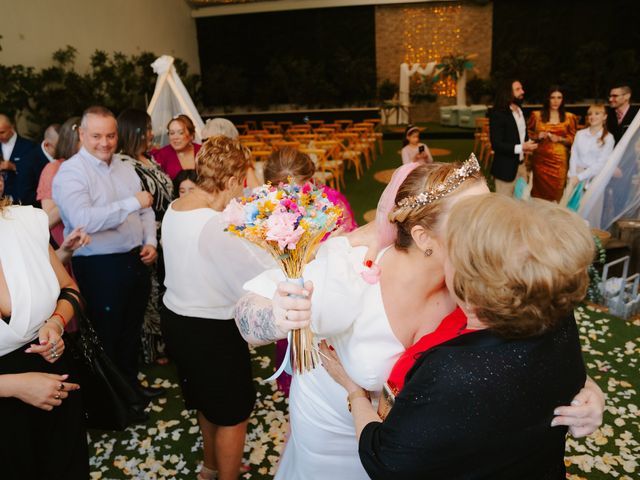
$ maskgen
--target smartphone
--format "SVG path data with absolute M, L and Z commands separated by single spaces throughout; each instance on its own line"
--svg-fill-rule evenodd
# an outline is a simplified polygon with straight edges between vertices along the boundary
M 418 153 L 424 153 L 425 149 L 424 145 L 420 145 L 418 149 Z

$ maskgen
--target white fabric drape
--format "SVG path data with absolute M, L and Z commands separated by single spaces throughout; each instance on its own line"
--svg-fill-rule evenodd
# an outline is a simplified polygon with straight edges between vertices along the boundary
M 167 125 L 172 118 L 179 114 L 185 114 L 192 120 L 195 126 L 196 134 L 195 140 L 199 142 L 204 123 L 183 83 L 175 70 L 173 56 L 163 55 L 154 61 L 151 65 L 154 71 L 158 76 L 153 96 L 147 108 L 147 113 L 151 116 L 155 143 L 161 146 L 168 144 Z
M 423 67 L 421 64 L 414 64 L 410 65 L 406 63 L 402 63 L 400 66 L 399 99 L 401 107 L 398 118 L 398 124 L 405 124 L 409 122 L 408 113 L 408 109 L 410 105 L 410 77 L 416 73 L 426 76 L 434 74 L 436 62 L 430 62 Z
M 601 171 L 594 179 L 582 200 L 579 212 L 589 223 L 592 227 L 606 230 L 617 220 L 624 217 L 637 217 L 640 204 L 640 115 L 636 115 L 630 126 L 609 157 Z

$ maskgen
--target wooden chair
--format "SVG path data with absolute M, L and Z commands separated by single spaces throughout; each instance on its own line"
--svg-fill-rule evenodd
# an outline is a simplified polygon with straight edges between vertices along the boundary
M 339 142 L 340 149 L 339 158 L 354 166 L 357 179 L 359 179 L 362 173 L 362 166 L 361 157 L 365 154 L 356 146 L 358 142 L 358 134 L 345 132 L 346 133 L 336 133 L 335 137 Z
M 310 156 L 310 157 L 314 162 L 316 166 L 316 173 L 313 177 L 327 184 L 334 189 L 340 191 L 339 171 L 339 167 L 334 163 L 330 165 L 327 160 L 326 155 L 326 150 L 314 148 L 310 149 L 306 148 L 301 148 L 300 151 Z
M 268 157 L 271 155 L 272 151 L 271 149 L 264 149 L 262 150 L 252 150 L 251 152 L 252 158 L 253 158 L 258 162 L 263 161 Z
M 304 123 L 302 124 L 295 124 L 291 125 L 290 129 L 303 130 L 307 132 L 310 132 L 311 128 L 311 127 L 308 123 Z
M 258 141 L 258 137 L 254 135 L 239 135 L 239 137 L 238 138 L 241 143 L 248 142 L 253 142 Z
M 353 120 L 343 119 L 341 120 L 336 120 L 334 123 L 341 125 L 342 129 L 344 130 L 349 127 L 353 124 Z
M 268 144 L 273 144 L 273 142 L 277 141 L 281 141 L 285 138 L 283 134 L 264 134 L 260 136 L 261 141 L 262 141 Z
M 381 118 L 373 118 L 371 119 L 367 119 L 363 120 L 363 123 L 368 123 L 374 126 L 373 130 L 373 134 L 376 138 L 379 152 L 382 156 L 383 152 L 383 133 L 381 129 Z
M 280 127 L 282 132 L 285 133 L 293 124 L 293 122 L 289 121 L 278 121 L 277 123 Z
M 300 142 L 296 141 L 287 141 L 281 140 L 279 141 L 274 141 L 272 144 L 273 149 L 275 150 L 288 147 L 298 149 L 300 146 Z
M 363 152 L 366 167 L 370 168 L 372 161 L 372 156 L 375 155 L 375 140 L 372 140 L 370 134 L 370 129 L 362 127 L 350 127 L 345 130 L 349 133 L 353 133 L 357 135 L 357 142 L 352 144 L 356 149 Z
M 313 133 L 317 135 L 319 139 L 320 138 L 331 138 L 334 134 L 336 130 L 335 128 L 324 127 L 320 127 L 313 130 Z
M 241 124 L 235 125 L 240 135 L 244 135 L 250 128 L 246 123 Z
M 251 151 L 264 150 L 268 149 L 268 145 L 265 143 L 261 141 L 251 141 L 247 142 L 242 142 L 242 145 L 250 149 Z
M 291 139 L 294 141 L 298 141 L 300 144 L 305 145 L 309 145 L 310 142 L 317 140 L 317 134 L 307 133 L 305 134 L 299 134 L 291 135 Z
M 323 126 L 324 122 L 324 120 L 310 120 L 307 123 L 312 127 L 310 128 L 315 129 Z
M 275 124 L 269 124 L 265 125 L 263 122 L 263 129 L 267 130 L 272 134 L 281 134 L 282 132 L 281 128 L 279 125 Z
M 248 135 L 254 135 L 259 137 L 263 135 L 268 135 L 269 133 L 269 131 L 264 129 L 252 129 L 247 132 Z

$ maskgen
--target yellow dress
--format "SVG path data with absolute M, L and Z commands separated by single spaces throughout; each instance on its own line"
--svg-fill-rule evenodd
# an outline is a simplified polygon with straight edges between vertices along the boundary
M 542 122 L 541 117 L 541 111 L 533 111 L 530 117 L 527 126 L 529 138 L 536 139 L 541 132 L 547 132 L 566 139 L 566 143 L 554 142 L 546 138 L 539 143 L 537 149 L 531 154 L 529 161 L 533 171 L 533 184 L 530 196 L 558 202 L 562 197 L 566 182 L 569 163 L 569 154 L 577 129 L 577 116 L 568 112 L 565 113 L 565 121 L 557 123 Z

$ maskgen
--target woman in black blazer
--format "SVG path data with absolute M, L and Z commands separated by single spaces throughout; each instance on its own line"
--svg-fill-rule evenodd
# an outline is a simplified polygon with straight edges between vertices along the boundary
M 562 208 L 544 201 L 522 202 L 495 194 L 463 199 L 453 207 L 448 221 L 445 272 L 447 286 L 467 317 L 467 332 L 420 354 L 406 377 L 404 386 L 385 421 L 381 422 L 369 400 L 346 376 L 332 350 L 323 347 L 325 369 L 348 390 L 359 439 L 359 454 L 367 473 L 374 479 L 565 479 L 564 452 L 566 427 L 557 427 L 553 415 L 557 406 L 568 404 L 585 383 L 585 372 L 573 311 L 573 306 L 583 298 L 588 284 L 587 268 L 593 257 L 594 247 L 590 232 L 578 216 Z M 601 420 L 594 425 L 571 430 L 578 435 L 592 432 Z

